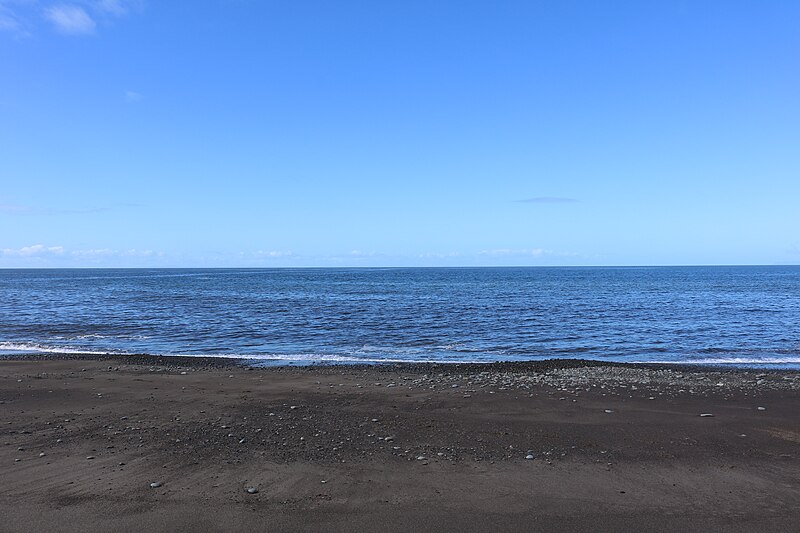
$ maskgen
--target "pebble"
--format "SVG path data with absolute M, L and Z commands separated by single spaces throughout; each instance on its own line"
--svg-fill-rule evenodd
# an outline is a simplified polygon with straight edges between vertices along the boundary
M 714 415 L 710 413 L 702 413 L 698 416 L 703 417 L 713 417 Z
M 424 456 L 421 455 L 416 457 L 416 460 L 421 461 L 428 459 Z
M 527 460 L 531 460 L 535 459 L 535 456 L 531 454 L 529 454 L 525 456 L 526 461 Z
M 149 484 L 150 488 L 158 488 L 162 486 L 162 482 L 152 482 Z
M 766 409 L 766 408 L 762 406 L 758 406 L 757 409 L 759 411 L 765 411 Z
M 613 413 L 614 411 L 610 409 L 605 409 L 604 412 L 607 413 Z
M 46 454 L 43 452 L 42 451 L 39 455 L 39 457 L 44 457 Z
M 255 494 L 259 492 L 258 488 L 254 487 L 248 487 L 246 490 L 247 493 L 251 494 Z
M 91 460 L 95 459 L 95 456 L 87 456 L 86 458 L 87 460 Z

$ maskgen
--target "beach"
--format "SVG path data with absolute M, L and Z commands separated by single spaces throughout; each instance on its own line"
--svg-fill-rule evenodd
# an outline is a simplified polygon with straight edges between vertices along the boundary
M 670 365 L 632 365 L 577 361 L 485 364 L 342 365 L 258 368 L 223 359 L 137 356 L 68 356 L 46 355 L 0 359 L 0 398 L 2 413 L 0 524 L 1 531 L 488 531 L 645 531 L 790 531 L 800 523 L 800 373 L 793 371 L 737 370 Z

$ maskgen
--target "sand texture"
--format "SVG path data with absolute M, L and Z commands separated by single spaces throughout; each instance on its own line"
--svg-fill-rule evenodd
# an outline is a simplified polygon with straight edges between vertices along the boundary
M 800 380 L 798 373 L 627 366 L 572 362 L 483 365 L 414 365 L 379 367 L 246 368 L 234 362 L 197 359 L 69 357 L 0 359 L 0 421 L 0 531 L 754 531 L 797 531 L 800 524 Z

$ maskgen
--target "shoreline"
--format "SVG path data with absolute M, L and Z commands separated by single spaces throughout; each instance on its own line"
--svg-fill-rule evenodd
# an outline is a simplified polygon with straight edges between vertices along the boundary
M 169 367 L 206 367 L 217 368 L 240 367 L 258 369 L 303 368 L 313 369 L 326 368 L 358 368 L 382 370 L 419 372 L 448 370 L 462 372 L 481 371 L 542 371 L 551 369 L 589 367 L 637 368 L 655 370 L 673 370 L 686 373 L 707 372 L 800 373 L 800 368 L 777 367 L 786 363 L 757 365 L 742 365 L 727 363 L 711 364 L 707 363 L 625 362 L 575 358 L 556 358 L 519 361 L 463 362 L 366 361 L 362 362 L 319 361 L 265 360 L 242 357 L 223 357 L 191 355 L 115 354 L 72 353 L 48 352 L 42 353 L 0 354 L 0 360 L 47 361 L 60 360 L 111 361 L 123 364 L 159 365 Z
M 4 418 L 0 457 L 5 482 L 0 491 L 1 529 L 88 531 L 116 530 L 325 531 L 450 531 L 504 530 L 515 531 L 679 530 L 786 531 L 800 523 L 800 423 L 800 372 L 639 365 L 572 360 L 456 365 L 335 365 L 256 367 L 230 360 L 144 356 L 44 356 L 0 358 L 0 400 Z

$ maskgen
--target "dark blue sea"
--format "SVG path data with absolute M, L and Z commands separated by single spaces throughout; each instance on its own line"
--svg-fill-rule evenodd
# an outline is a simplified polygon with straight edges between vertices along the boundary
M 0 353 L 97 353 L 193 355 L 248 358 L 266 363 L 439 361 L 444 362 L 516 361 L 549 358 L 581 358 L 628 362 L 655 362 L 800 367 L 800 266 L 754 267 L 541 268 L 224 269 L 196 269 L 0 270 Z

